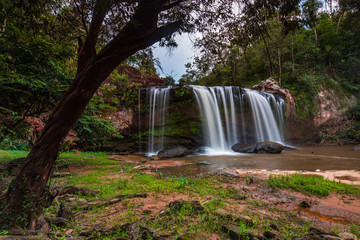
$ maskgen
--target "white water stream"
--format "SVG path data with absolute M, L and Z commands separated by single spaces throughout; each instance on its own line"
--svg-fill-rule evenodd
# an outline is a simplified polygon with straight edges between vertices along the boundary
M 206 154 L 216 155 L 233 153 L 231 147 L 237 143 L 248 143 L 246 130 L 251 130 L 255 133 L 256 139 L 248 142 L 260 142 L 271 141 L 284 143 L 283 135 L 280 130 L 283 124 L 283 112 L 284 104 L 283 100 L 278 100 L 271 94 L 260 93 L 254 90 L 246 89 L 243 91 L 237 87 L 214 87 L 192 86 L 199 108 L 203 124 L 204 137 L 207 150 Z M 247 102 L 251 109 L 252 118 L 251 122 L 246 122 L 243 115 L 246 110 L 246 106 L 244 102 Z M 271 104 L 276 106 L 272 109 Z M 233 93 L 238 91 L 238 95 Z M 239 132 L 242 137 L 239 137 Z
M 268 93 L 261 93 L 257 91 L 248 89 L 242 89 L 238 87 L 227 86 L 209 87 L 192 85 L 192 89 L 199 109 L 203 128 L 203 135 L 205 144 L 206 154 L 211 155 L 218 155 L 235 154 L 230 148 L 237 143 L 251 143 L 269 141 L 279 142 L 284 144 L 284 133 L 283 129 L 284 121 L 284 100 Z M 152 87 L 147 89 L 147 97 L 149 105 L 149 129 L 147 155 L 153 155 L 164 148 L 164 128 L 167 108 L 170 100 L 170 91 L 171 87 Z
M 158 151 L 163 149 L 164 145 L 164 129 L 166 113 L 166 108 L 169 104 L 170 98 L 169 99 L 171 87 L 161 88 L 156 87 L 152 87 L 147 89 L 147 94 L 149 101 L 149 127 L 148 146 L 148 150 L 147 148 L 148 155 L 155 155 Z M 155 131 L 155 125 L 163 126 Z M 154 137 L 158 137 L 159 139 L 155 145 Z

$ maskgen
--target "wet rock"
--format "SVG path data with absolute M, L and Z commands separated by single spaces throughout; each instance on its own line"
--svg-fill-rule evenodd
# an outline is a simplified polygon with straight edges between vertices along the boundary
M 299 207 L 302 208 L 310 208 L 310 204 L 306 201 L 302 201 L 299 203 Z
M 360 144 L 355 146 L 354 146 L 353 150 L 356 151 L 360 151 Z
M 188 149 L 182 146 L 177 146 L 172 148 L 159 151 L 157 155 L 159 159 L 160 158 L 162 159 L 167 158 L 171 158 L 184 156 L 188 153 Z
M 232 146 L 232 150 L 236 152 L 245 153 L 281 153 L 284 148 L 285 148 L 282 144 L 274 142 L 259 142 L 261 143 L 248 144 L 244 144 L 238 143 Z
M 160 158 L 156 155 L 151 156 L 149 159 L 152 160 L 159 160 Z
M 273 233 L 269 231 L 265 231 L 263 234 L 266 239 L 275 239 L 276 238 L 276 234 Z
M 346 232 L 341 232 L 343 233 L 339 233 L 338 236 L 343 239 L 346 240 L 358 240 L 357 236 L 354 235 L 354 234 Z
M 259 91 L 271 93 L 284 99 L 287 105 L 287 113 L 288 111 L 290 115 L 296 115 L 295 110 L 295 102 L 289 90 L 287 89 L 282 89 L 279 85 L 279 84 L 275 79 L 271 78 L 269 78 L 252 87 L 253 90 L 257 90 Z

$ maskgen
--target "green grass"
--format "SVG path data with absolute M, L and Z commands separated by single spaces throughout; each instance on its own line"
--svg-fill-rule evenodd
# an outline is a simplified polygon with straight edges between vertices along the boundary
M 74 166 L 81 166 L 90 165 L 103 166 L 110 165 L 116 163 L 116 161 L 112 160 L 109 159 L 109 153 L 103 152 L 82 152 L 78 153 L 70 152 L 62 152 L 59 157 L 57 161 L 58 165 L 60 163 L 65 163 L 70 164 Z
M 26 157 L 29 152 L 27 151 L 9 150 L 0 150 L 0 162 L 13 160 L 14 159 L 19 158 Z
M 295 174 L 293 175 L 287 175 L 277 176 L 271 175 L 268 181 L 268 185 L 274 188 L 283 188 L 290 189 L 301 192 L 308 195 L 315 195 L 319 197 L 324 197 L 328 196 L 331 192 L 335 193 L 339 193 L 351 195 L 360 196 L 360 188 L 352 185 L 343 184 L 335 181 L 331 181 L 320 176 L 308 175 Z
M 102 152 L 82 152 L 78 153 L 72 152 L 62 152 L 57 160 L 58 163 L 68 163 L 75 166 L 96 165 L 109 165 L 113 163 L 115 162 L 113 160 L 109 160 L 108 155 L 110 153 Z M 22 158 L 27 156 L 29 152 L 30 151 L 8 150 L 0 150 L 0 162 L 3 161 L 10 161 L 17 158 Z
M 217 218 L 205 210 L 197 210 L 193 209 L 191 205 L 184 205 L 179 208 L 166 210 L 162 215 L 158 215 L 154 218 L 150 219 L 145 223 L 149 228 L 158 232 L 166 233 L 171 233 L 175 228 L 176 232 L 176 236 L 186 232 L 189 233 L 209 233 L 216 232 L 222 234 L 220 225 Z
M 244 197 L 235 188 L 223 188 L 221 184 L 221 177 L 205 178 L 201 178 L 191 177 L 187 178 L 181 177 L 164 177 L 160 175 L 152 175 L 144 174 L 130 168 L 127 169 L 127 172 L 132 174 L 131 178 L 124 178 L 125 174 L 121 174 L 121 172 L 124 168 L 120 166 L 114 166 L 114 167 L 104 170 L 82 175 L 74 175 L 68 178 L 66 185 L 72 185 L 85 187 L 91 189 L 96 189 L 100 190 L 99 198 L 107 198 L 122 194 L 129 194 L 145 192 L 153 192 L 157 194 L 170 194 L 174 192 L 179 193 L 188 194 L 194 196 L 200 196 L 211 195 L 219 197 L 226 197 L 235 198 Z M 117 173 L 121 175 L 114 177 L 110 176 Z
M 63 152 L 56 162 L 56 166 L 70 165 L 79 171 L 70 176 L 62 178 L 53 178 L 51 184 L 55 187 L 59 185 L 76 186 L 99 190 L 99 194 L 95 197 L 85 196 L 80 197 L 88 200 L 109 198 L 121 194 L 129 194 L 145 192 L 159 200 L 166 195 L 180 194 L 179 196 L 185 195 L 192 199 L 201 199 L 205 211 L 197 211 L 186 205 L 178 209 L 167 209 L 165 213 L 151 217 L 150 215 L 145 218 L 139 210 L 142 203 L 128 200 L 122 201 L 126 210 L 122 211 L 116 220 L 115 225 L 121 226 L 125 223 L 137 222 L 142 219 L 146 227 L 155 232 L 169 234 L 175 238 L 184 233 L 217 233 L 225 239 L 229 238 L 228 234 L 222 232 L 220 223 L 225 222 L 231 223 L 246 238 L 248 231 L 258 235 L 267 230 L 272 231 L 269 227 L 270 223 L 276 224 L 279 228 L 278 235 L 285 239 L 290 239 L 296 236 L 303 236 L 312 224 L 297 217 L 296 213 L 291 213 L 255 198 L 246 199 L 246 193 L 239 187 L 242 182 L 249 184 L 254 182 L 249 176 L 230 181 L 226 176 L 216 175 L 200 177 L 187 177 L 165 176 L 158 172 L 154 174 L 146 174 L 134 168 L 134 164 L 109 159 L 109 153 L 99 152 L 87 152 L 81 153 Z M 342 184 L 334 181 L 326 180 L 322 177 L 296 174 L 283 176 L 270 176 L 266 184 L 275 188 L 288 188 L 308 194 L 313 194 L 321 197 L 326 196 L 331 192 L 336 192 L 360 196 L 360 189 L 354 186 Z M 0 161 L 6 161 L 20 157 L 24 157 L 29 153 L 25 151 L 0 151 Z M 98 215 L 103 215 L 105 207 L 98 207 L 89 211 L 88 221 L 92 224 L 96 219 Z M 117 237 L 123 237 L 127 234 L 125 230 L 120 231 L 112 235 L 96 235 L 96 239 L 113 239 Z M 248 216 L 254 221 L 254 226 L 247 226 L 242 222 L 235 221 L 237 216 Z M 66 239 L 67 236 L 62 228 L 53 228 L 54 239 Z M 47 216 L 54 216 L 59 208 L 59 203 L 47 209 Z M 229 217 L 222 217 L 215 212 L 220 208 L 230 213 Z M 360 231 L 356 225 L 351 227 L 351 232 L 358 235 Z M 246 207 L 239 211 L 234 206 L 239 207 L 245 203 Z M 79 227 L 75 232 L 79 232 L 83 230 Z
M 350 230 L 351 233 L 355 235 L 359 238 L 360 238 L 360 226 L 354 225 L 355 224 L 351 225 Z

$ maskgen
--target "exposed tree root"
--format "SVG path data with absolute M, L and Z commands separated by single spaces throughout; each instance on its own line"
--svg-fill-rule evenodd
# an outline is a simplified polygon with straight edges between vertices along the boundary
M 85 188 L 79 187 L 70 186 L 66 186 L 66 187 L 61 188 L 59 192 L 58 191 L 57 196 L 61 196 L 67 194 L 73 194 L 78 195 L 76 194 L 83 195 L 96 196 L 99 192 L 99 190 L 93 190 Z
M 111 198 L 98 200 L 96 201 L 92 201 L 84 203 L 71 205 L 71 207 L 75 207 L 79 209 L 86 210 L 96 207 L 105 206 L 111 205 L 121 201 L 125 199 L 134 198 L 139 197 L 144 198 L 148 197 L 146 193 L 136 193 L 138 194 L 135 194 L 119 195 Z
M 138 223 L 128 223 L 118 227 L 114 227 L 107 229 L 96 229 L 80 233 L 80 236 L 84 236 L 88 237 L 96 233 L 96 234 L 105 235 L 110 235 L 115 234 L 121 232 L 126 232 L 128 237 L 124 238 L 119 237 L 116 239 L 147 239 L 146 237 L 155 235 L 154 234 L 154 233 L 147 228 L 142 226 Z

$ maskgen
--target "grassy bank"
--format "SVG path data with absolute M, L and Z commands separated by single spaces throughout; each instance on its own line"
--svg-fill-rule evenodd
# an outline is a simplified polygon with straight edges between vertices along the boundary
M 268 183 L 270 187 L 277 188 L 283 188 L 290 189 L 301 192 L 308 195 L 314 195 L 320 197 L 325 197 L 332 193 L 337 193 L 353 195 L 360 198 L 360 190 L 358 187 L 351 185 L 343 184 L 339 182 L 333 181 L 328 180 L 321 176 L 294 174 L 292 175 L 274 176 L 270 176 Z
M 128 162 L 111 159 L 110 154 L 90 152 L 80 153 L 61 153 L 56 163 L 55 174 L 67 173 L 62 176 L 52 178 L 49 184 L 52 189 L 61 189 L 67 186 L 73 186 L 100 191 L 95 195 L 67 194 L 56 199 L 51 207 L 46 210 L 45 216 L 49 218 L 56 217 L 62 203 L 67 205 L 75 215 L 64 225 L 51 224 L 50 238 L 55 239 L 67 239 L 74 236 L 86 239 L 127 239 L 136 234 L 141 239 L 235 239 L 253 239 L 273 235 L 281 239 L 289 239 L 306 235 L 313 226 L 312 221 L 288 207 L 284 207 L 283 199 L 279 198 L 274 200 L 274 195 L 283 196 L 279 189 L 283 188 L 323 196 L 335 192 L 348 195 L 359 200 L 360 194 L 359 188 L 329 181 L 316 177 L 309 177 L 297 175 L 278 177 L 271 176 L 267 181 L 249 176 L 203 175 L 188 177 L 165 176 L 159 171 L 142 168 L 142 162 L 146 160 Z M 143 193 L 145 197 L 127 197 L 120 201 L 94 207 L 84 208 L 84 204 L 107 199 L 113 199 L 119 196 L 138 196 Z M 27 152 L 15 151 L 0 151 L 0 162 L 5 162 L 11 159 L 26 156 Z M 335 229 L 337 232 L 348 231 L 359 234 L 359 229 L 354 222 Z M 298 204 L 295 199 L 294 206 Z

